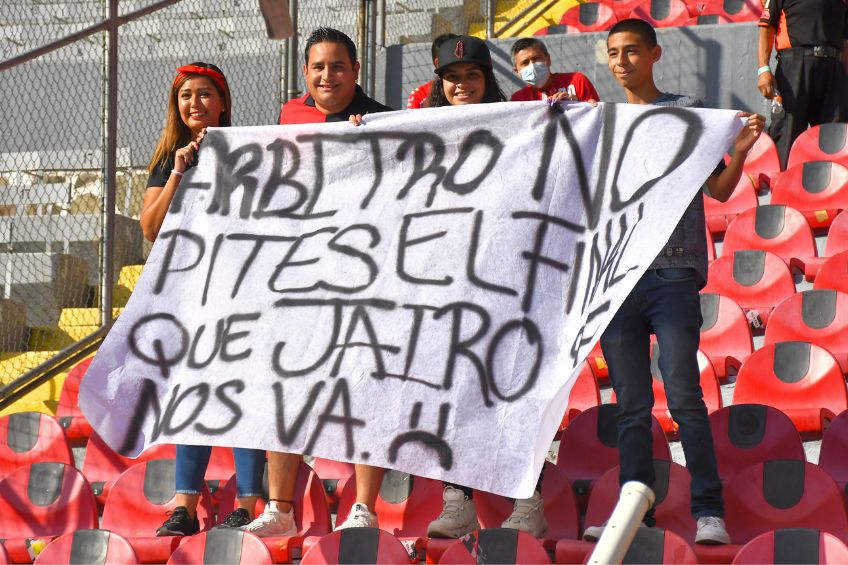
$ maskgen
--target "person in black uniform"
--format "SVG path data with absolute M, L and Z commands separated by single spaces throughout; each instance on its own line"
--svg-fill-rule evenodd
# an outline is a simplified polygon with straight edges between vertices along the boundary
M 770 134 L 776 143 L 783 169 L 785 168 L 792 143 L 809 126 L 825 123 L 846 121 L 848 117 L 848 87 L 845 68 L 840 60 L 848 37 L 848 5 L 845 0 L 765 0 L 764 9 L 759 23 L 758 76 L 758 88 L 765 98 L 770 99 L 779 96 L 785 111 L 773 113 Z M 773 46 L 777 49 L 777 65 L 773 74 L 769 64 Z

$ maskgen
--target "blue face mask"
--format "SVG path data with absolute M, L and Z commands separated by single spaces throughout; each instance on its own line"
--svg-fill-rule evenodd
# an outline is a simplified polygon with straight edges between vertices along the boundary
M 549 70 L 546 64 L 542 63 L 533 63 L 523 68 L 520 72 L 520 75 L 523 81 L 527 83 L 528 85 L 538 87 L 544 85 L 549 75 Z

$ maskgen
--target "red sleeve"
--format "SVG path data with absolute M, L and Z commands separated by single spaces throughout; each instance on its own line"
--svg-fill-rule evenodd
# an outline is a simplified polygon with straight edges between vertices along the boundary
M 420 88 L 417 88 L 411 92 L 408 98 L 407 105 L 407 109 L 419 109 L 426 98 L 426 95 L 423 94 Z
M 596 101 L 600 101 L 600 97 L 592 83 L 586 76 L 579 72 L 575 72 L 571 83 L 574 84 L 578 99 L 579 100 L 585 102 L 591 99 Z
M 512 101 L 531 101 L 537 99 L 532 96 L 531 87 L 525 85 L 525 87 L 513 93 L 510 99 Z

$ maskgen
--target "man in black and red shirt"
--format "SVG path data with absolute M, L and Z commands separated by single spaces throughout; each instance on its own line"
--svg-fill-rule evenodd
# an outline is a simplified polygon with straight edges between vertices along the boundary
M 289 101 L 282 106 L 279 119 L 280 125 L 349 121 L 350 116 L 360 116 L 368 113 L 388 111 L 392 109 L 368 97 L 356 82 L 360 68 L 357 58 L 355 45 L 347 35 L 332 28 L 318 28 L 306 40 L 304 72 L 308 94 Z M 296 478 L 301 456 L 287 453 L 268 452 L 268 476 L 270 500 L 263 513 L 244 529 L 262 537 L 295 535 L 297 530 L 294 524 L 293 502 Z M 377 527 L 377 515 L 373 512 L 385 469 L 367 465 L 355 464 L 356 502 L 351 509 L 345 522 L 337 525 L 337 529 L 352 527 Z
M 845 0 L 767 0 L 760 20 L 758 89 L 768 100 L 780 95 L 785 112 L 773 114 L 770 135 L 774 138 L 784 168 L 793 142 L 808 126 L 824 123 L 845 121 L 848 116 L 848 86 L 845 69 L 840 61 L 848 36 L 848 6 Z M 777 66 L 773 74 L 768 64 L 773 45 L 777 50 Z
M 367 113 L 392 111 L 392 109 L 368 97 L 356 82 L 360 67 L 359 63 L 356 59 L 356 49 L 350 38 L 340 31 L 329 28 L 319 28 L 312 33 L 306 42 L 304 72 L 308 93 L 302 97 L 288 101 L 281 109 L 279 120 L 280 125 L 293 124 L 347 121 L 351 115 L 363 115 Z

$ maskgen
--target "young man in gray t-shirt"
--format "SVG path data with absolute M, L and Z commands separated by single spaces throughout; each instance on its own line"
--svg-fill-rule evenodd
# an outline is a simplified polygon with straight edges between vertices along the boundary
M 652 455 L 651 412 L 653 397 L 649 350 L 651 333 L 655 334 L 661 353 L 659 361 L 671 416 L 678 425 L 680 437 L 691 478 L 691 513 L 697 520 L 696 543 L 730 544 L 723 518 L 723 501 L 707 411 L 700 386 L 697 357 L 701 321 L 699 291 L 706 283 L 707 266 L 703 198 L 697 194 L 679 222 L 668 242 L 625 300 L 601 338 L 602 348 L 618 403 L 618 440 L 620 455 L 620 482 L 637 481 L 650 486 L 655 479 Z M 628 19 L 619 22 L 610 30 L 607 41 L 610 70 L 624 89 L 628 103 L 686 107 L 702 106 L 698 99 L 661 92 L 654 83 L 653 66 L 662 55 L 653 27 L 641 19 Z M 721 201 L 727 200 L 741 176 L 743 162 L 763 129 L 765 121 L 761 115 L 742 113 L 748 122 L 734 142 L 732 157 L 727 167 L 720 166 L 705 180 L 710 195 Z M 603 527 L 590 523 L 583 537 L 589 540 L 598 539 Z M 642 521 L 652 527 L 655 522 L 652 508 Z

